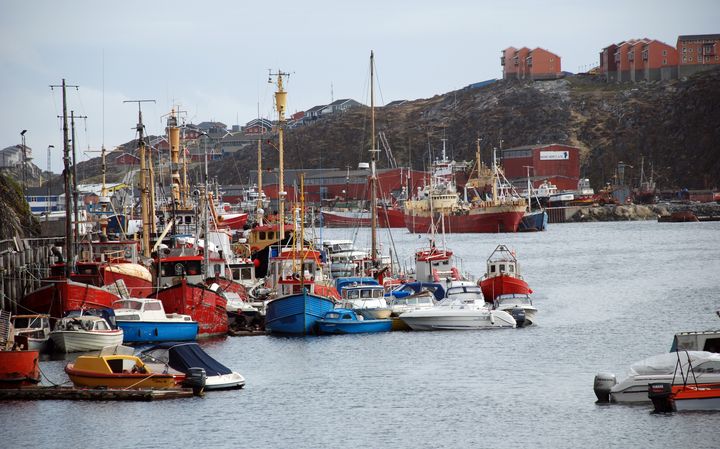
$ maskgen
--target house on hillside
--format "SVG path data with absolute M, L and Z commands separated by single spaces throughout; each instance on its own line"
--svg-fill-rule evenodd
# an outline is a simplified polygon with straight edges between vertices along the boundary
M 114 165 L 139 165 L 140 161 L 139 157 L 129 153 L 125 152 L 114 158 Z
M 262 135 L 271 132 L 273 129 L 273 124 L 270 120 L 263 118 L 257 118 L 248 122 L 242 129 L 243 135 Z
M 317 105 L 305 111 L 304 121 L 313 121 L 318 119 L 322 115 L 322 111 L 328 106 L 326 105 Z
M 355 107 L 362 106 L 362 104 L 354 100 L 350 99 L 339 99 L 331 103 L 322 109 L 321 115 L 339 113 L 344 112 L 349 109 Z
M 15 167 L 23 163 L 23 145 L 13 145 L 0 150 L 0 168 L 8 168 Z M 32 148 L 26 145 L 25 148 L 25 160 L 28 161 L 32 159 Z

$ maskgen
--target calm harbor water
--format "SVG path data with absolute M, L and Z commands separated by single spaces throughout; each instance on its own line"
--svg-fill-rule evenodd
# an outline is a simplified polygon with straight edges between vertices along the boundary
M 648 406 L 596 405 L 592 389 L 593 377 L 598 371 L 610 371 L 623 378 L 630 364 L 642 358 L 668 351 L 675 332 L 720 328 L 715 312 L 720 306 L 720 223 L 623 222 L 550 225 L 548 232 L 536 234 L 448 235 L 447 244 L 463 262 L 463 270 L 482 275 L 485 261 L 498 243 L 516 249 L 523 273 L 533 289 L 540 325 L 531 328 L 470 332 L 400 332 L 372 335 L 295 338 L 239 337 L 202 343 L 210 354 L 247 377 L 245 390 L 208 393 L 202 398 L 144 403 L 44 401 L 0 403 L 0 440 L 6 448 L 69 447 L 257 447 L 298 448 L 412 447 L 574 448 L 720 448 L 717 430 L 720 414 L 704 413 L 654 415 Z M 401 230 L 392 234 L 401 259 L 407 259 L 425 240 Z M 48 360 L 40 366 L 48 377 L 58 383 L 68 380 L 63 371 L 65 360 Z M 324 238 L 349 238 L 349 230 L 323 230 Z M 365 245 L 367 230 L 357 240 Z

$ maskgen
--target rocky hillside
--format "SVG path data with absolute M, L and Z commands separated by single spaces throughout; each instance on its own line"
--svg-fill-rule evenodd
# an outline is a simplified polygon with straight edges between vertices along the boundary
M 581 147 L 582 172 L 597 188 L 610 181 L 620 161 L 635 167 L 626 171 L 626 177 L 638 178 L 641 156 L 645 157 L 646 169 L 652 164 L 659 189 L 682 188 L 701 189 L 718 187 L 720 177 L 720 70 L 698 74 L 685 80 L 631 84 L 608 84 L 598 78 L 573 76 L 561 80 L 538 82 L 501 81 L 476 89 L 465 89 L 388 108 L 376 108 L 376 130 L 384 132 L 399 165 L 423 168 L 432 150 L 436 154 L 441 148 L 441 138 L 446 137 L 449 154 L 456 159 L 471 159 L 474 155 L 476 138 L 481 137 L 483 158 L 490 161 L 492 147 L 510 147 L 538 143 L 565 143 Z M 368 161 L 370 117 L 368 108 L 359 108 L 308 125 L 289 130 L 285 142 L 286 168 L 355 167 L 359 161 Z M 238 152 L 232 159 L 213 163 L 211 169 L 214 175 L 232 182 L 247 181 L 246 171 L 256 167 L 255 149 L 251 148 L 246 152 Z M 277 152 L 267 150 L 263 165 L 267 167 L 277 164 Z M 386 166 L 382 155 L 380 166 Z
M 10 178 L 4 175 L 0 175 L 0 210 L 3 210 L 0 214 L 0 240 L 10 239 L 16 236 L 21 238 L 33 236 L 39 234 L 39 225 L 37 221 L 30 212 L 29 207 L 22 195 L 22 191 L 21 186 Z

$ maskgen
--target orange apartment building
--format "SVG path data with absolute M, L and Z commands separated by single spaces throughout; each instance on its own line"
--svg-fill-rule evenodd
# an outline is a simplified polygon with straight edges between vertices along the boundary
M 645 38 L 628 40 L 603 48 L 599 55 L 600 60 L 598 70 L 600 74 L 604 76 L 607 82 L 630 82 L 668 80 L 687 76 L 697 72 L 720 66 L 720 57 L 718 53 L 720 45 L 720 34 L 678 36 L 676 48 L 658 40 Z
M 683 35 L 678 37 L 677 43 L 678 73 L 678 77 L 685 77 L 697 72 L 718 67 L 720 64 L 719 49 L 720 51 L 720 34 L 706 34 L 704 35 Z
M 509 47 L 501 51 L 501 65 L 503 68 L 503 79 L 522 79 L 539 80 L 556 79 L 562 77 L 561 62 L 561 58 L 555 54 L 539 47 L 531 50 L 526 47 L 519 48 Z

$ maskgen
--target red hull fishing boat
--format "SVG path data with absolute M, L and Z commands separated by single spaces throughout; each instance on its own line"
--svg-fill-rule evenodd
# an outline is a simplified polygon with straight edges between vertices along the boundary
M 395 207 L 386 207 L 381 205 L 377 207 L 378 215 L 378 226 L 381 228 L 405 228 L 405 223 L 404 212 L 401 208 Z
M 198 337 L 208 337 L 226 335 L 228 330 L 228 320 L 226 306 L 226 299 L 220 294 L 201 284 L 190 284 L 187 279 L 182 279 L 179 283 L 162 289 L 152 296 L 161 301 L 166 312 L 190 315 L 194 321 L 198 321 Z
M 27 350 L 28 346 L 27 337 L 23 336 L 15 337 L 10 313 L 5 311 L 0 311 L 0 388 L 16 388 L 36 385 L 40 382 L 39 361 L 39 351 L 35 350 Z
M 324 226 L 329 227 L 371 227 L 371 217 L 369 212 L 363 211 L 321 211 L 323 223 Z
M 492 198 L 484 201 L 479 194 L 470 201 L 462 199 L 456 188 L 454 177 L 454 163 L 445 157 L 445 142 L 443 138 L 443 158 L 434 162 L 430 185 L 419 191 L 415 199 L 406 201 L 404 207 L 404 219 L 406 228 L 414 233 L 427 233 L 434 223 L 446 233 L 485 233 L 516 232 L 526 209 L 526 203 L 524 199 L 514 195 L 500 181 L 499 171 L 496 164 L 493 172 L 483 167 L 479 168 L 478 178 L 487 177 L 492 186 Z M 470 179 L 467 183 L 472 185 Z M 485 171 L 490 171 L 487 176 Z
M 70 279 L 46 280 L 48 284 L 26 295 L 22 302 L 24 307 L 35 312 L 46 313 L 55 318 L 63 317 L 66 311 L 77 310 L 85 308 L 111 308 L 113 302 L 119 299 L 117 295 L 101 288 L 90 284 L 77 282 Z
M 499 295 L 510 294 L 529 294 L 533 292 L 520 274 L 518 264 L 514 252 L 509 250 L 505 245 L 498 245 L 487 261 L 487 270 L 484 276 L 478 283 L 481 288 L 486 302 L 493 302 Z
M 218 217 L 218 226 L 223 227 L 227 227 L 234 230 L 242 230 L 244 226 L 248 220 L 248 213 L 235 213 L 233 214 L 220 214 Z

